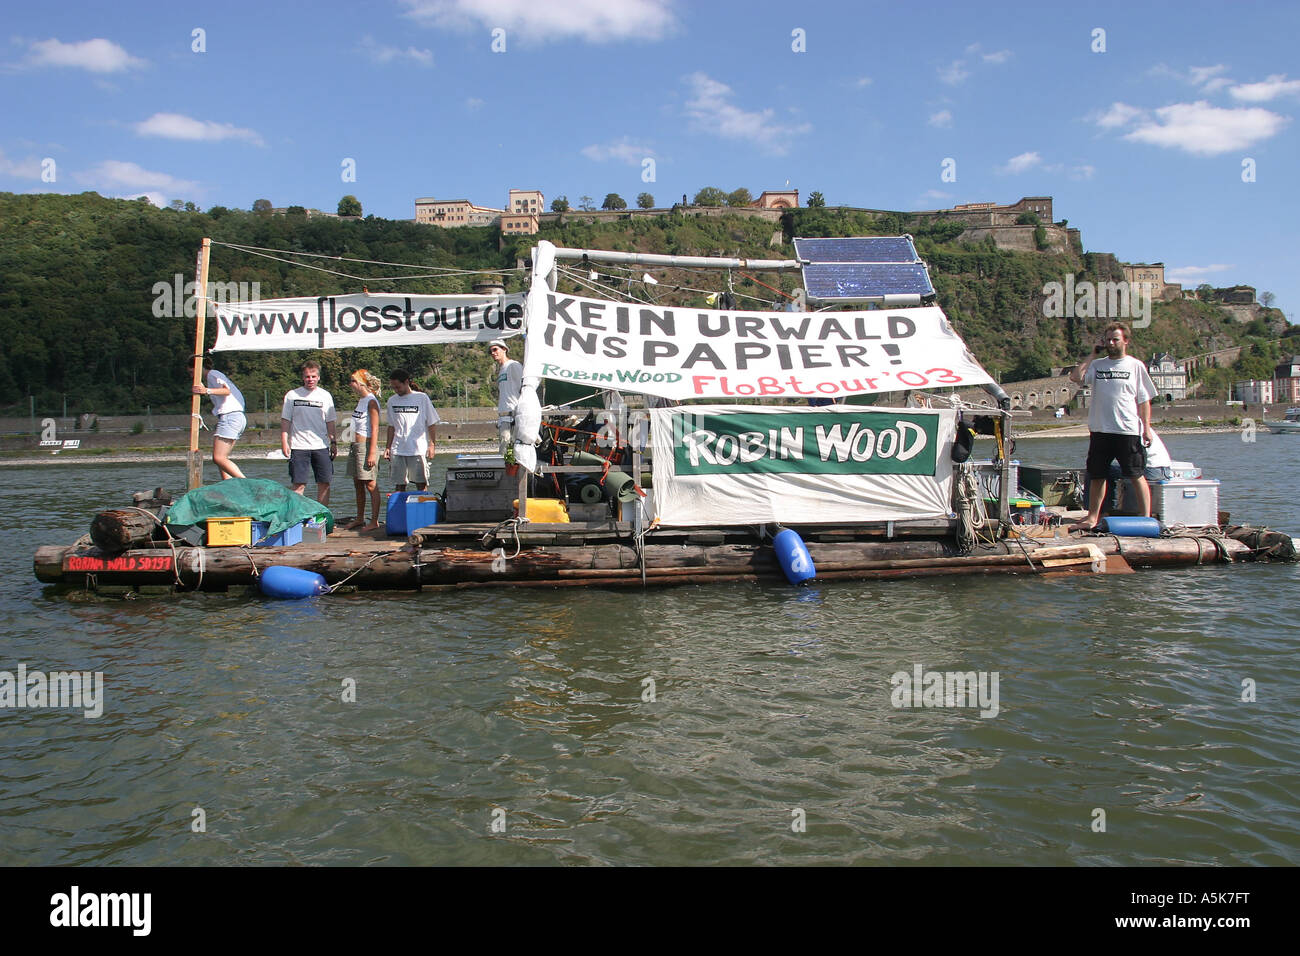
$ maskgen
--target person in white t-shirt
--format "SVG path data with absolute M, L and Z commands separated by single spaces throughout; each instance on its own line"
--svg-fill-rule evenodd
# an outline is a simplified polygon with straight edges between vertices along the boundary
M 1072 527 L 1089 531 L 1098 524 L 1111 461 L 1118 461 L 1123 477 L 1130 480 L 1137 494 L 1139 514 L 1150 515 L 1150 489 L 1145 477 L 1145 447 L 1151 443 L 1151 400 L 1157 393 L 1145 364 L 1126 354 L 1130 338 L 1127 327 L 1120 323 L 1112 323 L 1090 357 L 1081 362 L 1070 374 L 1071 381 L 1092 387 L 1089 415 L 1090 443 L 1086 466 L 1089 478 L 1089 515 Z
M 337 415 L 331 393 L 318 386 L 321 371 L 317 362 L 309 361 L 302 366 L 303 386 L 289 391 L 284 397 L 281 420 L 281 450 L 289 460 L 291 487 L 295 493 L 304 493 L 309 474 L 314 476 L 317 486 L 317 500 L 328 507 L 333 468 L 333 459 L 337 452 L 335 428 Z
M 380 407 L 378 398 L 380 383 L 377 377 L 365 369 L 357 369 L 350 378 L 350 387 L 359 400 L 352 414 L 353 438 L 348 464 L 348 473 L 353 478 L 357 504 L 357 517 L 345 526 L 345 530 L 375 531 L 379 526 L 380 494 L 378 487 L 378 438 L 380 418 Z M 368 524 L 365 519 L 367 495 L 371 504 L 371 519 Z
M 405 369 L 397 369 L 390 375 L 390 384 L 394 393 L 387 401 L 388 422 L 384 458 L 391 461 L 391 472 L 397 492 L 405 491 L 407 482 L 413 483 L 418 491 L 425 491 L 428 483 L 428 462 L 435 458 L 436 426 L 441 421 L 427 394 L 412 388 L 410 372 Z
M 505 340 L 498 339 L 490 342 L 488 350 L 491 357 L 498 365 L 498 424 L 500 449 L 503 455 L 511 443 L 514 417 L 522 390 L 523 366 L 517 361 L 510 359 Z
M 216 369 L 208 369 L 204 378 L 205 384 L 192 386 L 192 393 L 211 396 L 217 422 L 214 432 L 212 457 L 224 480 L 246 477 L 229 456 L 234 445 L 246 429 L 245 405 L 242 393 L 226 375 Z M 187 364 L 192 376 L 197 359 L 192 356 Z

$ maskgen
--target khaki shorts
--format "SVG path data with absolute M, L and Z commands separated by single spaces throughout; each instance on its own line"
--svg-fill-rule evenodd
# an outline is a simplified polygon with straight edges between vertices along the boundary
M 347 473 L 350 478 L 364 482 L 377 480 L 378 474 L 378 450 L 376 454 L 376 467 L 368 469 L 364 466 L 368 448 L 368 439 L 362 438 L 353 442 L 348 459 Z
M 426 458 L 421 455 L 411 456 L 393 455 L 391 459 L 391 473 L 394 484 L 399 485 L 411 484 L 424 485 L 428 484 Z

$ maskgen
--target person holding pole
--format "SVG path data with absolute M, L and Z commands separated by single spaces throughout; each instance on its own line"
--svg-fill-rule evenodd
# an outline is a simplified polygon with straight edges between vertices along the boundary
M 219 469 L 223 479 L 244 478 L 244 474 L 229 456 L 236 442 L 246 429 L 245 403 L 241 392 L 226 375 L 216 369 L 207 369 L 204 384 L 192 386 L 192 394 L 212 396 L 214 413 L 217 421 L 213 441 L 213 461 Z M 192 374 L 196 364 L 208 362 L 205 357 L 193 356 L 188 360 L 188 368 Z

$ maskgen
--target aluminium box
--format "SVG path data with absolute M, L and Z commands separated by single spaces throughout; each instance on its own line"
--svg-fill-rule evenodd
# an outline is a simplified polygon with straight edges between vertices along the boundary
M 512 517 L 515 512 L 513 501 L 518 497 L 519 482 L 517 476 L 507 475 L 504 460 L 501 455 L 489 456 L 460 456 L 446 472 L 445 509 L 445 521 L 454 523 L 471 522 L 497 522 Z
M 969 463 L 973 466 L 985 495 L 994 498 L 999 498 L 1001 461 L 996 461 L 988 459 L 970 459 Z M 1009 497 L 1014 497 L 1019 489 L 1019 460 L 1010 460 L 1008 476 L 1009 484 Z
M 1164 527 L 1183 524 L 1190 527 L 1213 526 L 1218 524 L 1218 497 L 1220 481 L 1216 479 L 1170 479 L 1165 481 L 1151 483 L 1153 513 Z

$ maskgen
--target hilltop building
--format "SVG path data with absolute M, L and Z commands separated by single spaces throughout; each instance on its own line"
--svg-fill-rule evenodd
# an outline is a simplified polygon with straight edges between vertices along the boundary
M 786 189 L 784 190 L 764 190 L 756 200 L 750 204 L 752 208 L 771 209 L 784 209 L 797 208 L 799 204 L 799 193 L 797 189 Z
M 505 210 L 489 207 L 478 206 L 466 199 L 438 200 L 432 197 L 415 199 L 415 222 L 421 224 L 438 225 L 447 228 L 463 226 L 491 225 L 499 219 Z
M 1274 402 L 1274 380 L 1250 380 L 1234 384 L 1234 398 L 1246 404 L 1270 404 Z
M 1153 301 L 1179 299 L 1183 294 L 1181 284 L 1165 282 L 1165 267 L 1163 262 L 1155 263 L 1121 263 L 1125 281 L 1131 290 L 1141 290 L 1143 296 Z

